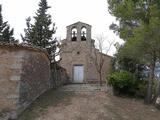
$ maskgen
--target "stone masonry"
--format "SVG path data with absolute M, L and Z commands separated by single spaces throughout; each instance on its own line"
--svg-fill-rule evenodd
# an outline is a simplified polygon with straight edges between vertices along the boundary
M 91 37 L 91 26 L 85 23 L 79 22 L 78 22 L 71 25 L 67 26 L 67 38 L 62 41 L 61 50 L 62 51 L 60 55 L 61 59 L 60 66 L 61 66 L 66 69 L 67 73 L 68 73 L 70 82 L 74 82 L 74 67 L 77 66 L 82 66 L 83 68 L 83 83 L 93 82 L 97 82 L 99 79 L 98 74 L 92 59 L 91 58 L 91 57 L 94 53 L 96 51 L 98 55 L 98 57 L 101 55 L 95 47 L 94 45 L 95 39 L 94 41 Z M 109 71 L 110 61 L 111 57 L 107 55 L 103 54 L 104 59 L 105 59 L 102 72 L 102 77 L 103 81 L 105 81 L 105 77 L 106 75 Z
M 51 87 L 50 84 L 50 60 L 46 51 L 42 49 L 38 48 L 20 45 L 12 44 L 2 44 L 1 42 L 0 47 L 0 112 L 8 112 L 9 114 L 12 118 L 16 118 L 18 114 L 22 112 L 26 107 L 40 95 Z

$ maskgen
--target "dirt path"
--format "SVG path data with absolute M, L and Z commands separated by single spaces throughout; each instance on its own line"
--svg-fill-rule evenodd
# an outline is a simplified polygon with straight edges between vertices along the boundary
M 36 102 L 32 104 L 29 110 L 25 111 L 25 113 L 21 116 L 19 120 L 159 120 L 160 118 L 160 111 L 151 106 L 147 106 L 142 103 L 143 102 L 138 100 L 133 99 L 116 97 L 108 94 L 104 92 L 96 91 L 64 91 L 60 90 L 54 91 L 52 90 L 40 97 Z

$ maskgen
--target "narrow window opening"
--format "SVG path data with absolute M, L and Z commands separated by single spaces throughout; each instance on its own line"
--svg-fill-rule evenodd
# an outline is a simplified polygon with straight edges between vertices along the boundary
M 81 53 L 78 51 L 77 54 L 78 55 Z

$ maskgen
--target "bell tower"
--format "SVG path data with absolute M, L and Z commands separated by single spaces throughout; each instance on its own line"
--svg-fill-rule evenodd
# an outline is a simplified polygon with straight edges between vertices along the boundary
M 71 25 L 67 26 L 67 41 L 70 42 L 84 42 L 91 43 L 91 25 L 84 23 L 80 22 L 76 22 L 78 23 L 75 23 Z

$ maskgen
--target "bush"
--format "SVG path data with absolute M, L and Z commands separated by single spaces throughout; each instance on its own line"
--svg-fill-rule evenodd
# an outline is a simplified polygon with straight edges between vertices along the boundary
M 147 84 L 145 83 L 138 83 L 137 89 L 136 96 L 140 98 L 144 98 L 146 93 L 147 88 Z
M 127 71 L 123 70 L 119 71 L 121 72 L 115 72 L 111 74 L 107 75 L 107 82 L 108 84 L 113 86 L 114 92 L 116 94 L 123 94 L 134 95 L 136 94 L 137 86 L 137 82 L 135 78 L 134 80 L 133 74 Z

